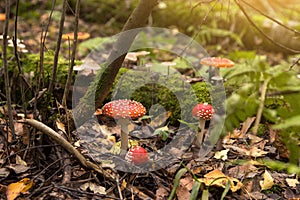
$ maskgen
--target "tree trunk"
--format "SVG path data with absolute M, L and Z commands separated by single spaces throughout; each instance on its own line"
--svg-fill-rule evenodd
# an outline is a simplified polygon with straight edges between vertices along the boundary
M 125 58 L 126 54 L 134 40 L 139 31 L 139 29 L 131 31 L 130 34 L 123 33 L 126 31 L 138 28 L 145 26 L 147 20 L 150 15 L 152 10 L 157 4 L 159 0 L 141 0 L 138 5 L 132 13 L 125 24 L 120 35 L 117 40 L 111 52 L 107 61 L 107 65 L 104 70 L 99 70 L 94 81 L 92 83 L 87 90 L 86 94 L 81 98 L 79 103 L 73 111 L 74 118 L 77 126 L 82 125 L 86 120 L 90 118 L 97 107 L 101 106 L 104 100 L 108 94 L 112 86 L 116 76 Z M 93 100 L 93 95 L 96 97 Z

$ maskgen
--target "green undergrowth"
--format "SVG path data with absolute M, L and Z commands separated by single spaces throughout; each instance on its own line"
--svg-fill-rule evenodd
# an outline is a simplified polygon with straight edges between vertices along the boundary
M 43 64 L 40 68 L 40 55 L 34 53 L 20 54 L 19 56 L 20 60 L 20 64 L 21 74 L 23 74 L 26 81 L 26 87 L 25 94 L 27 101 L 34 97 L 33 96 L 36 88 L 38 85 L 41 89 L 48 86 L 52 75 L 53 66 L 54 58 L 54 51 L 48 51 L 44 53 Z M 69 66 L 69 61 L 63 58 L 64 57 L 59 57 L 58 62 L 57 71 L 56 84 L 54 84 L 63 88 L 66 82 L 68 74 Z M 20 75 L 19 77 L 20 72 L 15 60 L 15 58 L 9 48 L 8 55 L 8 70 L 10 79 L 14 82 L 19 83 L 20 81 Z M 13 101 L 19 103 L 21 96 L 21 92 L 20 85 L 16 85 L 16 87 L 13 87 L 12 90 L 13 96 L 12 94 Z M 4 88 L 4 79 L 0 79 L 0 84 L 1 88 Z M 0 63 L 2 67 L 3 61 L 1 58 Z M 75 64 L 79 64 L 78 60 Z M 72 74 L 75 76 L 75 73 Z M 38 77 L 40 80 L 39 82 Z
M 211 103 L 211 99 L 209 90 L 205 82 L 199 82 L 192 84 L 190 84 L 182 80 L 180 74 L 164 75 L 156 72 L 136 71 L 121 68 L 117 77 L 116 82 L 113 87 L 110 94 L 106 100 L 109 101 L 112 99 L 133 99 L 142 103 L 150 113 L 150 114 L 157 115 L 163 110 L 172 112 L 170 119 L 170 124 L 175 125 L 178 123 L 178 118 L 187 121 L 191 121 L 191 109 L 199 102 L 206 102 Z

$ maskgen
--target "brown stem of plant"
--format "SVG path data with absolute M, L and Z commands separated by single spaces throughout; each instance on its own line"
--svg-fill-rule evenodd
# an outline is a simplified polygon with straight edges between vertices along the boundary
M 54 84 L 56 80 L 57 72 L 58 61 L 62 36 L 64 26 L 65 16 L 66 10 L 67 0 L 64 0 L 63 2 L 61 18 L 60 17 L 60 22 L 58 35 L 55 52 L 54 57 L 53 67 L 52 70 L 52 74 L 48 89 L 49 93 L 51 94 L 54 87 Z
M 76 50 L 77 46 L 78 30 L 78 25 L 80 9 L 80 0 L 77 0 L 76 3 L 75 13 L 74 28 L 74 38 L 73 42 L 71 59 L 68 74 L 68 76 L 64 90 L 64 92 L 62 102 L 63 107 L 67 108 L 67 102 L 66 104 L 68 93 L 69 93 L 69 89 L 71 85 L 72 76 L 73 72 L 73 67 L 75 62 Z
M 260 103 L 259 106 L 257 113 L 256 118 L 253 129 L 253 134 L 256 135 L 258 130 L 259 123 L 260 123 L 263 110 L 266 96 L 267 88 L 268 84 L 271 79 L 271 76 L 265 79 L 261 89 Z
M 3 38 L 3 50 L 2 48 L 3 64 L 4 74 L 5 84 L 6 96 L 8 112 L 9 122 L 9 126 L 11 130 L 13 138 L 15 137 L 14 123 L 13 118 L 11 100 L 11 89 L 10 85 L 8 69 L 7 56 L 7 52 L 8 38 L 7 40 L 9 22 L 10 8 L 10 0 L 6 0 L 5 9 L 6 18 L 4 27 Z
M 14 36 L 13 40 L 14 50 L 14 54 L 16 59 L 18 70 L 18 76 L 21 84 L 20 85 L 21 93 L 22 107 L 24 111 L 24 115 L 26 116 L 26 105 L 24 89 L 24 84 L 28 84 L 26 85 L 30 87 L 28 83 L 27 82 L 24 78 L 23 73 L 21 67 L 21 63 L 19 57 L 17 44 L 18 22 L 18 16 L 19 4 L 19 0 L 16 0 L 15 16 L 14 29 Z
M 113 84 L 115 78 L 124 60 L 126 54 L 139 31 L 138 29 L 130 34 L 125 33 L 120 35 L 112 49 L 107 62 L 108 64 L 104 71 L 100 69 L 94 82 L 90 84 L 85 95 L 81 98 L 79 103 L 73 111 L 74 118 L 76 119 L 77 126 L 83 124 L 86 120 L 90 118 L 96 108 L 101 106 L 104 100 L 108 94 Z M 122 30 L 123 32 L 129 30 L 139 28 L 145 26 L 145 25 L 152 10 L 158 3 L 158 0 L 141 0 L 138 5 L 131 14 L 127 21 Z M 123 55 L 119 57 L 121 51 L 126 53 Z M 91 98 L 95 98 L 95 102 L 91 102 Z M 95 97 L 93 96 L 95 93 Z
M 97 165 L 85 159 L 85 157 L 76 149 L 66 140 L 60 135 L 52 129 L 44 124 L 34 119 L 21 119 L 23 120 L 18 120 L 18 122 L 27 124 L 39 130 L 50 137 L 51 138 L 60 145 L 67 151 L 76 157 L 83 166 L 94 170 L 101 174 L 106 178 L 114 182 L 115 178 L 114 176 L 108 173 Z

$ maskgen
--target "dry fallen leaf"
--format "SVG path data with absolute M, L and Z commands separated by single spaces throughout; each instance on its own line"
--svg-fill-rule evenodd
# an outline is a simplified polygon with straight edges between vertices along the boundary
M 157 116 L 151 121 L 149 125 L 153 127 L 157 127 L 163 125 L 166 121 L 172 114 L 172 112 L 168 111 L 163 113 L 162 113 Z
M 242 134 L 246 134 L 249 129 L 254 121 L 256 117 L 250 117 L 252 118 L 247 118 L 245 122 L 244 121 L 242 125 L 241 132 Z
M 300 184 L 298 180 L 296 179 L 287 178 L 285 179 L 287 183 L 290 187 L 294 187 L 295 188 L 297 184 Z
M 65 125 L 63 123 L 56 121 L 57 128 L 62 131 L 62 132 L 66 134 L 65 127 Z
M 95 193 L 102 194 L 106 195 L 104 194 L 106 194 L 106 190 L 105 187 L 97 185 L 97 184 L 91 182 L 87 182 L 80 186 L 80 189 L 85 191 L 85 190 L 89 189 Z
M 274 184 L 274 180 L 270 173 L 269 173 L 266 169 L 263 176 L 263 180 L 261 181 L 260 182 L 261 190 L 266 190 L 272 188 L 272 187 Z
M 20 156 L 16 155 L 16 164 L 11 164 L 8 166 L 7 167 L 12 170 L 17 174 L 19 174 L 25 172 L 29 169 L 31 168 L 29 167 L 28 167 L 26 162 L 22 160 Z
M 79 140 L 75 142 L 74 145 L 76 147 L 80 147 L 80 140 Z
M 162 200 L 167 199 L 167 198 L 169 195 L 169 193 L 164 187 L 160 186 L 159 187 L 156 191 L 156 200 Z
M 19 136 L 23 136 L 24 134 L 23 130 L 23 126 L 24 124 L 16 122 L 14 123 L 15 133 L 15 134 Z
M 261 157 L 267 154 L 268 152 L 265 151 L 258 148 L 254 146 L 255 147 L 252 147 L 249 151 L 249 155 L 252 157 Z
M 221 171 L 218 169 L 216 169 L 212 171 L 203 176 L 206 178 L 200 178 L 199 180 L 205 184 L 207 186 L 217 186 L 225 188 L 229 180 L 230 184 L 230 188 L 232 192 L 235 192 L 240 189 L 243 185 L 238 179 L 227 176 Z
M 90 34 L 88 33 L 82 32 L 78 32 L 77 35 L 77 39 L 80 40 L 84 40 L 89 38 L 90 36 Z M 62 39 L 65 40 L 74 40 L 74 34 L 72 31 L 71 33 L 67 33 L 62 35 Z
M 191 175 L 187 175 L 187 176 L 181 179 L 180 180 L 180 185 L 181 185 L 189 190 L 192 190 L 192 188 L 194 184 L 194 180 Z
M 228 156 L 227 158 L 227 154 L 229 151 L 229 149 L 224 149 L 226 150 L 222 150 L 215 153 L 214 158 L 223 160 L 223 161 L 227 160 Z
M 19 155 L 16 155 L 16 164 L 19 165 L 27 166 L 27 164 L 24 160 L 23 161 Z
M 33 185 L 33 181 L 32 181 L 28 178 L 24 178 L 18 182 L 9 184 L 7 188 L 6 194 L 7 196 L 7 200 L 13 200 L 19 196 L 22 192 L 22 194 L 28 191 Z
M 4 13 L 0 13 L 0 21 L 5 21 L 6 19 L 6 14 Z
M 254 165 L 249 164 L 245 164 L 243 165 L 238 165 L 229 169 L 228 171 L 228 175 L 230 175 L 232 177 L 239 178 L 237 179 L 242 179 L 246 177 L 247 178 L 252 178 L 256 175 L 258 170 Z
M 263 139 L 257 136 L 250 134 L 247 135 L 248 137 L 253 143 L 254 144 L 261 142 Z
M 124 178 L 121 185 L 122 190 L 126 188 L 127 187 L 127 183 Z
M 102 109 L 99 108 L 95 110 L 97 111 L 94 112 L 94 115 L 101 115 L 102 113 Z
M 105 196 L 106 192 L 106 188 L 102 186 L 97 185 L 94 183 L 90 183 L 89 187 L 91 191 L 93 191 L 95 193 L 100 194 L 104 194 Z
M 2 178 L 6 178 L 10 173 L 10 171 L 6 168 L 0 168 L 0 177 Z
M 189 190 L 185 187 L 181 185 L 179 185 L 176 191 L 176 196 L 177 194 L 178 199 L 190 199 L 190 194 Z
M 250 149 L 249 149 L 246 147 L 244 147 L 244 148 L 232 145 L 223 145 L 223 147 L 227 149 L 231 149 L 238 152 L 240 154 L 246 156 L 257 157 L 261 157 L 267 154 L 268 152 L 262 150 L 257 148 L 256 146 L 255 148 L 255 146 Z
M 275 130 L 270 127 L 272 126 L 269 126 L 269 132 L 270 142 L 271 144 L 274 143 L 274 142 L 278 136 L 277 137 L 278 133 L 278 130 Z

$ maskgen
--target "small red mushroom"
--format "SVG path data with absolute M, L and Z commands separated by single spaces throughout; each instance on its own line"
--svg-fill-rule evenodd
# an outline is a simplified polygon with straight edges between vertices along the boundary
M 200 63 L 204 65 L 213 66 L 219 68 L 230 68 L 234 66 L 234 62 L 226 58 L 216 57 L 206 57 L 201 59 Z
M 135 165 L 141 165 L 147 162 L 148 160 L 148 155 L 147 151 L 143 147 L 137 146 L 132 148 L 130 148 L 125 157 L 125 160 L 130 163 L 133 163 Z
M 206 103 L 200 103 L 202 104 L 198 104 L 193 108 L 192 113 L 193 117 L 199 119 L 199 126 L 201 130 L 201 132 L 196 134 L 198 135 L 196 136 L 197 140 L 197 144 L 200 146 L 202 144 L 203 136 L 204 136 L 205 122 L 206 120 L 210 120 L 211 119 L 213 114 L 214 114 L 214 110 L 212 106 L 210 104 Z
M 113 118 L 118 119 L 117 124 L 121 126 L 121 150 L 123 150 L 127 151 L 128 145 L 128 136 L 129 132 L 128 130 L 128 126 L 130 123 L 130 119 L 137 119 L 140 117 L 144 116 L 146 113 L 146 108 L 140 103 L 136 101 L 125 99 L 121 99 L 119 100 L 115 100 L 105 104 L 102 108 L 102 112 L 103 114 Z

